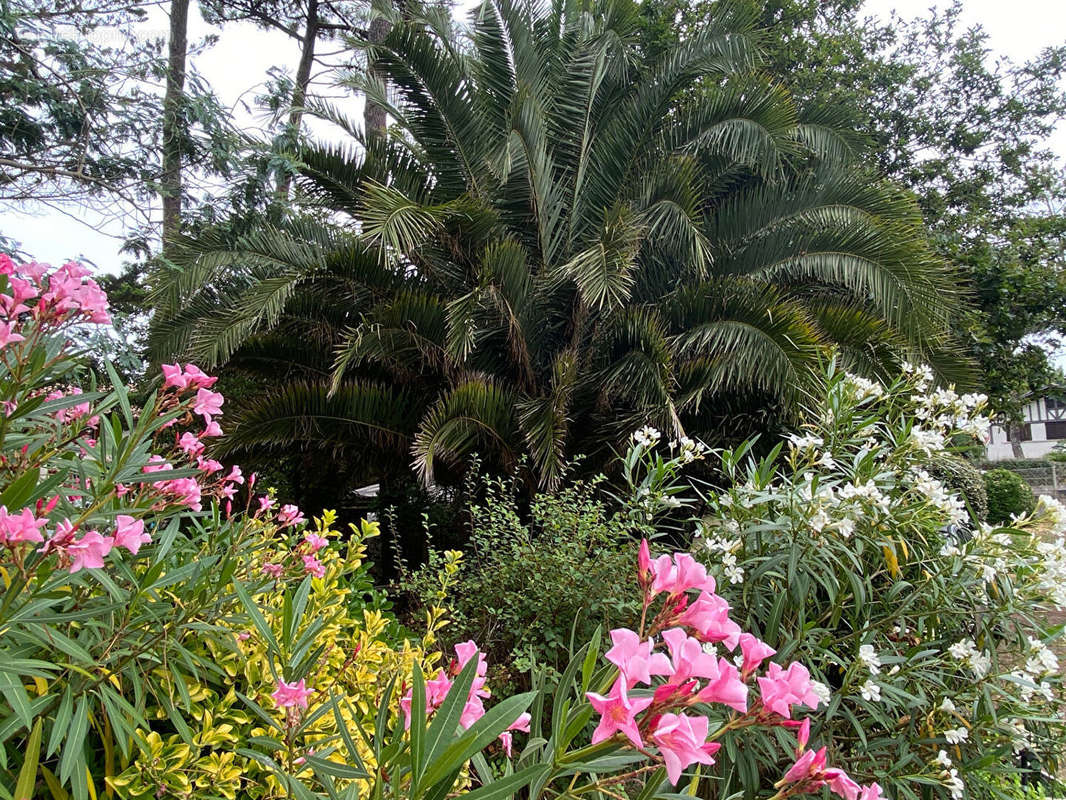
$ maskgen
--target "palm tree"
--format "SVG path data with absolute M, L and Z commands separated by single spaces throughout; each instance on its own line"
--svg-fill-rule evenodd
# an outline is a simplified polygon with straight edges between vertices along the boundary
M 350 78 L 393 119 L 389 136 L 368 139 L 334 107 L 317 110 L 352 134 L 353 145 L 319 145 L 303 151 L 300 184 L 308 215 L 234 241 L 202 236 L 171 257 L 179 268 L 160 276 L 152 345 L 158 357 L 178 355 L 269 375 L 267 389 L 244 405 L 226 441 L 229 451 L 304 448 L 355 461 L 372 452 L 371 471 L 389 472 L 409 463 L 430 484 L 477 451 L 504 468 L 528 459 L 530 479 L 547 488 L 559 481 L 568 458 L 581 452 L 599 464 L 636 425 L 651 423 L 673 436 L 717 437 L 722 411 L 757 418 L 788 411 L 817 380 L 818 365 L 830 348 L 853 370 L 885 374 L 904 356 L 926 359 L 946 378 L 965 376 L 966 365 L 952 355 L 948 326 L 959 293 L 952 272 L 927 249 L 914 201 L 899 188 L 871 177 L 860 165 L 857 137 L 840 132 L 828 110 L 800 113 L 786 93 L 760 72 L 751 11 L 724 1 L 701 32 L 650 64 L 641 63 L 634 0 L 483 0 L 469 26 L 457 30 L 448 17 L 407 7 L 383 41 L 370 45 L 376 77 Z

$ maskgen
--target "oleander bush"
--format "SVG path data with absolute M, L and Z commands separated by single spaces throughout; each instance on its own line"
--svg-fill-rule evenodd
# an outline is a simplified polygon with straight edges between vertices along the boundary
M 835 761 L 859 779 L 875 779 L 895 798 L 997 796 L 1004 777 L 1024 763 L 1035 773 L 1055 774 L 1064 742 L 1062 672 L 1050 645 L 1062 632 L 1048 625 L 1046 612 L 1066 605 L 1066 556 L 1061 539 L 1066 513 L 1051 499 L 1007 526 L 993 526 L 971 516 L 963 499 L 929 472 L 932 461 L 987 430 L 982 397 L 933 388 L 927 371 L 915 367 L 888 387 L 831 370 L 824 400 L 806 410 L 804 428 L 763 458 L 751 457 L 751 443 L 718 455 L 730 486 L 707 493 L 708 510 L 699 523 L 692 550 L 732 593 L 736 620 L 786 656 L 808 664 L 829 707 L 815 729 L 832 740 Z M 767 768 L 753 753 L 743 753 L 733 774 L 721 786 L 721 797 L 737 791 L 753 792 Z M 1059 544 L 1041 538 L 1046 529 L 1054 530 Z
M 1036 505 L 1036 499 L 1028 483 L 1016 473 L 1006 469 L 996 468 L 983 473 L 985 487 L 988 500 L 988 521 L 992 523 L 1005 523 L 1016 517 L 1031 513 Z
M 341 541 L 328 511 L 310 529 L 298 507 L 277 503 L 271 493 L 253 494 L 256 479 L 209 457 L 210 440 L 221 434 L 224 397 L 210 389 L 215 380 L 192 365 L 164 365 L 163 379 L 138 409 L 109 365 L 110 387 L 96 386 L 78 346 L 86 326 L 107 324 L 107 299 L 80 265 L 16 264 L 0 256 L 0 639 L 0 785 L 6 798 L 182 797 L 288 798 L 288 790 L 249 745 L 288 713 L 269 696 L 290 672 L 298 669 L 346 700 L 345 723 L 372 721 L 385 683 L 393 676 L 407 674 L 415 662 L 429 669 L 438 656 L 424 651 L 445 621 L 442 608 L 429 608 L 424 642 L 409 646 L 369 582 L 362 554 L 377 526 L 368 522 Z M 319 714 L 307 734 L 309 742 L 336 734 L 335 719 Z M 293 657 L 283 664 L 268 657 L 275 641 L 292 647 Z M 328 698 L 311 699 L 314 710 Z
M 803 709 L 815 710 L 823 704 L 808 671 L 799 661 L 771 660 L 776 651 L 731 620 L 728 605 L 704 567 L 686 553 L 653 557 L 645 539 L 635 559 L 635 598 L 642 611 L 636 627 L 610 630 L 611 647 L 602 654 L 599 632 L 579 648 L 558 680 L 493 703 L 486 658 L 472 640 L 456 645 L 456 659 L 428 680 L 417 663 L 396 709 L 384 694 L 374 728 L 340 726 L 332 740 L 321 740 L 313 756 L 298 743 L 316 716 L 306 701 L 324 690 L 305 683 L 280 684 L 274 696 L 290 711 L 284 728 L 255 742 L 270 755 L 279 780 L 300 798 L 373 798 L 407 800 L 460 796 L 475 800 L 521 796 L 534 800 L 562 797 L 667 798 L 702 796 L 736 763 L 736 753 L 760 738 L 791 765 L 765 781 L 776 790 L 771 800 L 828 789 L 845 800 L 881 800 L 878 783 L 861 786 L 829 760 L 828 744 L 811 748 L 811 719 Z M 340 719 L 347 705 L 334 695 L 333 714 Z M 733 659 L 711 653 L 716 645 L 736 653 Z M 284 645 L 273 652 L 280 661 L 290 655 Z M 327 759 L 343 753 L 346 769 Z

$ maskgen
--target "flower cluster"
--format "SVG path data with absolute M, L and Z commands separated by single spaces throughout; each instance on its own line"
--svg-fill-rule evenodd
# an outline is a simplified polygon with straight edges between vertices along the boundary
M 1051 498 L 1042 499 L 1036 512 L 1003 528 L 986 525 L 970 513 L 980 509 L 979 474 L 951 452 L 985 435 L 984 398 L 933 387 L 931 373 L 914 366 L 899 379 L 885 386 L 829 369 L 826 396 L 806 411 L 802 426 L 770 455 L 757 460 L 749 443 L 718 454 L 727 488 L 709 494 L 706 515 L 697 521 L 692 551 L 721 582 L 744 583 L 745 605 L 732 613 L 747 629 L 772 630 L 813 673 L 834 685 L 842 705 L 864 720 L 866 739 L 899 742 L 910 756 L 933 766 L 922 782 L 941 781 L 943 797 L 962 791 L 962 781 L 982 781 L 977 755 L 996 750 L 1009 760 L 1012 749 L 1028 748 L 1027 758 L 1053 759 L 1062 719 L 1061 674 L 1048 642 L 1055 632 L 1041 622 L 1043 608 L 1066 601 L 1066 508 Z M 840 767 L 875 775 L 894 790 L 905 791 L 910 779 L 893 775 L 900 751 L 870 746 L 861 753 L 841 753 Z M 957 758 L 953 767 L 933 763 L 940 746 Z M 915 715 L 912 698 L 920 692 L 931 698 L 929 708 Z M 827 724 L 827 732 L 848 732 L 838 716 Z
M 612 646 L 604 657 L 618 669 L 605 692 L 587 692 L 587 698 L 599 717 L 591 744 L 614 741 L 642 751 L 653 746 L 665 767 L 669 781 L 676 785 L 685 769 L 694 764 L 712 765 L 721 744 L 717 739 L 726 731 L 755 726 L 795 728 L 798 734 L 797 761 L 778 785 L 780 797 L 809 792 L 826 785 L 846 800 L 875 800 L 881 793 L 876 784 L 862 788 L 841 770 L 826 766 L 825 749 L 806 751 L 811 721 L 796 719 L 797 708 L 816 709 L 823 701 L 824 687 L 817 687 L 806 668 L 796 661 L 785 666 L 771 661 L 764 671 L 762 666 L 776 651 L 730 619 L 728 602 L 716 593 L 716 584 L 704 566 L 684 552 L 651 558 L 648 542 L 643 540 L 638 553 L 638 581 L 644 595 L 641 632 L 623 628 L 610 631 Z M 712 732 L 710 718 L 697 709 L 708 706 L 722 705 L 734 712 Z M 734 660 L 715 654 L 716 644 L 736 653 Z M 647 619 L 657 603 L 659 609 Z
M 20 332 L 25 326 L 27 317 L 35 328 L 54 328 L 78 322 L 98 324 L 111 324 L 106 294 L 90 276 L 90 271 L 76 262 L 69 262 L 53 270 L 50 265 L 33 262 L 16 265 L 8 255 L 0 253 L 0 275 L 5 276 L 0 293 L 0 348 L 12 343 L 25 341 L 26 337 Z
M 1066 507 L 1056 499 L 1044 495 L 1039 498 L 1037 516 L 1047 520 L 1051 530 L 1048 537 L 1037 542 L 1036 547 L 1040 557 L 1039 563 L 1034 565 L 1040 577 L 1040 588 L 1048 594 L 1059 608 L 1066 608 Z
M 432 715 L 440 706 L 451 691 L 456 678 L 471 661 L 475 661 L 475 672 L 459 720 L 460 727 L 466 730 L 485 715 L 484 699 L 491 697 L 491 692 L 487 685 L 487 661 L 474 641 L 469 640 L 455 646 L 456 658 L 452 660 L 447 671 L 440 669 L 435 678 L 425 682 L 425 707 L 427 716 Z M 512 753 L 514 731 L 529 733 L 531 714 L 523 712 L 498 736 L 505 752 L 509 757 Z M 412 720 L 413 689 L 407 689 L 399 703 L 404 715 L 406 728 L 410 728 Z

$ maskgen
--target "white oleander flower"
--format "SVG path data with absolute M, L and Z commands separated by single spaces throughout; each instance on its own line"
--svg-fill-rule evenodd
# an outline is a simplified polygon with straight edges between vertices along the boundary
M 661 437 L 661 433 L 656 429 L 650 426 L 644 426 L 636 431 L 632 436 L 634 442 L 639 445 L 647 447 L 651 447 L 657 444 Z
M 823 704 L 827 706 L 830 701 L 831 697 L 831 691 L 827 685 L 819 681 L 811 680 L 810 685 L 811 690 L 815 693 Z
M 940 704 L 939 709 L 944 712 L 951 713 L 956 711 L 956 706 L 950 698 L 945 697 Z
M 868 701 L 879 702 L 881 699 L 881 687 L 871 679 L 867 679 L 860 689 L 860 693 L 863 698 Z
M 955 745 L 960 744 L 968 739 L 968 729 L 964 727 L 960 727 L 952 729 L 948 729 L 943 732 L 943 735 L 948 743 Z
M 948 650 L 951 656 L 956 659 L 961 660 L 969 658 L 972 654 L 976 653 L 976 643 L 971 639 L 963 639 L 949 647 Z
M 985 652 L 975 652 L 969 656 L 969 664 L 971 669 L 978 679 L 985 678 L 988 674 L 992 663 L 991 656 Z
M 945 784 L 948 789 L 952 800 L 961 800 L 964 796 L 965 784 L 958 775 L 957 769 L 953 768 L 943 775 Z
M 799 450 L 815 449 L 823 446 L 824 442 L 823 438 L 814 434 L 809 434 L 801 435 L 791 434 L 787 437 L 791 444 Z
M 816 512 L 809 518 L 809 526 L 817 533 L 821 533 L 826 526 L 830 524 L 831 520 L 823 508 L 818 508 Z
M 934 762 L 944 767 L 945 769 L 949 769 L 953 766 L 953 762 L 944 749 L 940 749 Z
M 882 663 L 873 645 L 869 644 L 865 644 L 859 647 L 859 653 L 858 657 L 869 670 L 871 674 L 878 674 Z

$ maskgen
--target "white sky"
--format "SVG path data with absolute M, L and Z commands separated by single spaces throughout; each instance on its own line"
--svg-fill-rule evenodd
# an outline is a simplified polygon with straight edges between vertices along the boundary
M 243 110 L 241 98 L 250 105 L 272 66 L 280 66 L 293 74 L 298 57 L 298 44 L 278 31 L 263 31 L 248 23 L 228 25 L 215 46 L 194 58 L 195 67 L 209 80 L 224 104 L 233 107 L 240 124 L 254 125 L 257 121 Z M 123 258 L 118 254 L 122 225 L 94 229 L 99 223 L 89 212 L 77 211 L 71 216 L 46 208 L 33 215 L 6 211 L 1 231 L 21 241 L 23 249 L 39 260 L 56 263 L 83 255 L 106 271 L 118 271 Z M 967 25 L 982 24 L 989 34 L 992 51 L 1021 61 L 1036 55 L 1042 48 L 1066 42 L 1066 0 L 964 0 L 963 22 Z M 886 19 L 893 9 L 906 18 L 922 15 L 935 3 L 925 0 L 866 0 L 866 11 Z M 166 36 L 166 19 L 161 11 L 143 24 L 145 37 Z M 190 41 L 197 40 L 213 30 L 202 21 L 193 2 L 190 17 Z M 1060 125 L 1053 140 L 1056 151 L 1066 159 L 1066 125 Z M 349 100 L 351 116 L 361 115 L 361 100 Z

